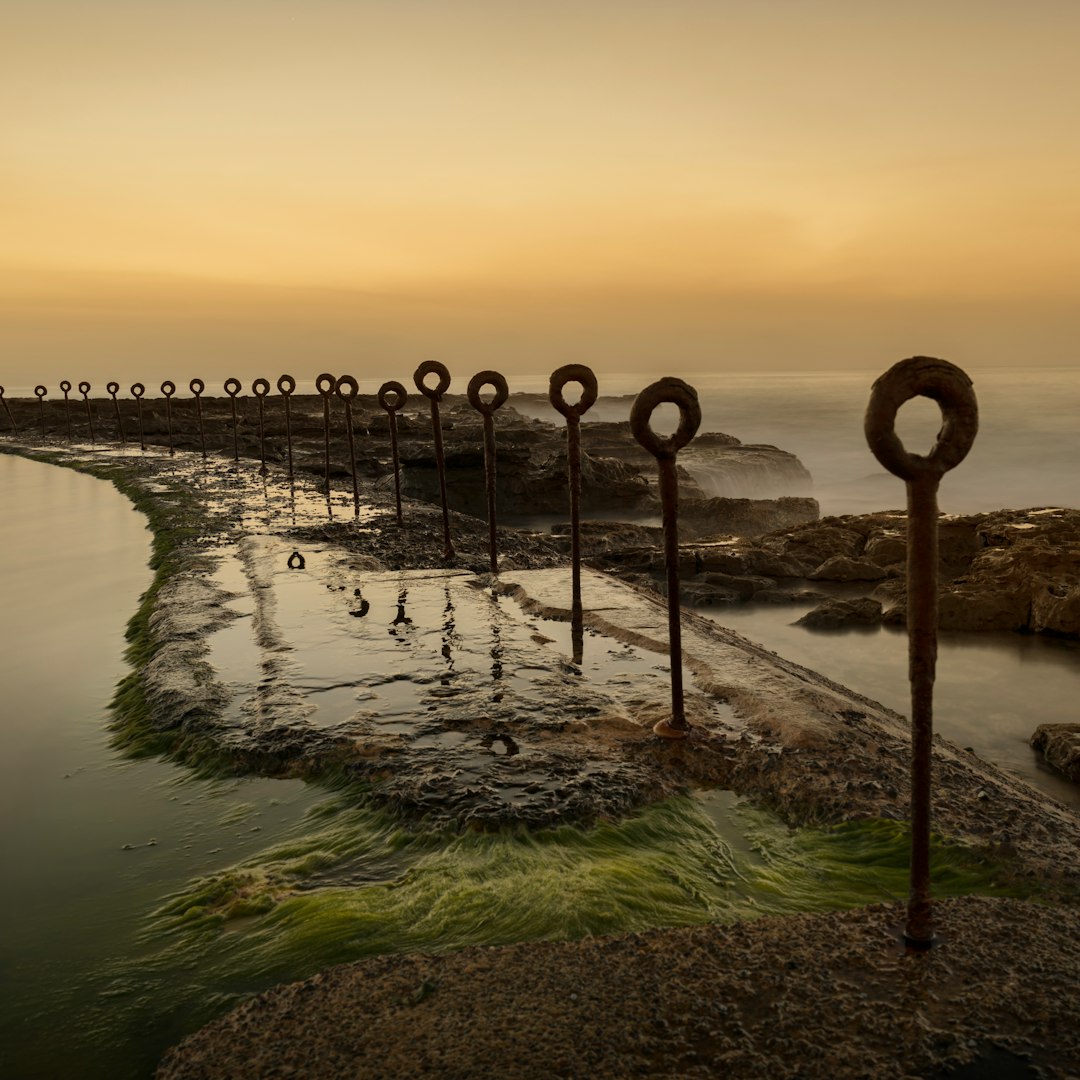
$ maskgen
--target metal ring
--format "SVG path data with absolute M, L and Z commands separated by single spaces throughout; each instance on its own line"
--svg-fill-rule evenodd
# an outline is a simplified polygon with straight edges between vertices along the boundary
M 60 389 L 65 395 L 71 391 L 72 387 L 72 383 L 67 380 L 62 380 L 59 385 Z
M 264 378 L 258 378 L 252 384 L 252 392 L 258 397 L 263 398 L 269 393 L 271 388 L 269 381 Z
M 561 367 L 551 374 L 549 386 L 549 400 L 553 407 L 565 417 L 580 417 L 597 401 L 598 389 L 596 376 L 588 366 L 577 364 L 569 364 Z M 566 402 L 563 393 L 564 386 L 572 382 L 578 382 L 582 387 L 581 399 L 574 406 Z
M 281 395 L 288 396 L 295 392 L 296 386 L 296 381 L 291 375 L 283 374 L 277 379 L 277 387 Z
M 507 401 L 509 394 L 508 386 L 505 377 L 495 370 L 484 370 L 473 376 L 468 385 L 467 392 L 468 399 L 475 409 L 483 415 L 490 416 Z M 480 397 L 480 392 L 482 388 L 489 385 L 495 389 L 495 398 L 490 402 L 485 402 Z
M 242 390 L 242 384 L 237 378 L 228 378 L 224 384 L 224 390 L 230 397 L 234 398 Z
M 115 398 L 120 389 L 120 384 L 115 381 L 109 381 L 106 388 L 108 393 Z
M 315 381 L 316 390 L 322 396 L 327 399 L 336 392 L 337 382 L 335 377 L 328 373 L 318 375 Z
M 143 384 L 136 382 L 131 387 L 131 395 L 137 399 L 141 398 L 145 392 L 145 388 Z
M 868 444 L 875 457 L 887 470 L 908 482 L 930 476 L 939 478 L 962 461 L 970 450 L 978 430 L 978 407 L 971 380 L 963 370 L 948 361 L 929 357 L 913 357 L 898 362 L 874 382 L 866 412 L 864 428 Z M 931 452 L 926 456 L 907 452 L 895 432 L 896 414 L 902 405 L 915 396 L 925 396 L 937 402 L 942 411 L 943 423 Z
M 176 391 L 176 385 L 170 380 L 165 380 L 161 385 L 161 392 L 169 399 Z
M 681 379 L 666 376 L 643 389 L 636 398 L 630 414 L 630 428 L 638 442 L 656 458 L 672 457 L 694 437 L 701 423 L 701 410 L 696 391 Z M 675 404 L 679 410 L 680 419 L 678 428 L 672 435 L 662 439 L 652 430 L 649 422 L 655 407 L 665 403 Z
M 48 392 L 46 387 L 40 384 L 35 387 L 34 392 L 36 396 L 40 399 L 44 398 Z
M 4 386 L 0 386 L 0 399 L 3 399 L 5 390 Z
M 378 392 L 378 402 L 388 412 L 395 412 L 401 409 L 407 401 L 407 391 L 401 383 L 396 381 L 388 381 L 381 386 Z M 396 394 L 396 403 L 392 404 L 387 401 L 389 394 Z
M 205 384 L 203 380 L 198 378 L 193 378 L 189 384 L 189 389 L 195 397 L 201 396 L 205 389 Z
M 91 389 L 91 384 L 86 381 L 81 381 L 78 385 L 79 392 L 85 397 L 87 396 Z
M 437 402 L 441 399 L 450 386 L 451 378 L 449 370 L 440 362 L 432 360 L 422 362 L 414 372 L 414 382 L 418 390 L 427 397 Z M 427 386 L 424 380 L 430 374 L 438 375 L 438 385 L 434 388 Z
M 336 382 L 336 393 L 343 398 L 347 397 L 353 399 L 359 394 L 359 388 L 357 380 L 350 375 L 342 375 Z M 343 392 L 343 386 L 349 390 L 348 394 Z

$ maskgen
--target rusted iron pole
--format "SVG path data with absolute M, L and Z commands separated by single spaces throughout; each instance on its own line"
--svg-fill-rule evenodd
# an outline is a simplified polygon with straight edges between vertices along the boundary
M 96 444 L 95 432 L 94 428 L 92 412 L 88 395 L 91 389 L 91 384 L 86 381 L 82 381 L 78 384 L 78 388 L 83 397 L 87 416 L 91 443 Z
M 271 388 L 269 381 L 264 378 L 260 378 L 253 381 L 252 390 L 258 401 L 260 457 L 260 475 L 264 476 L 268 475 L 268 469 L 266 465 L 264 418 L 264 400 Z
M 398 381 L 387 381 L 378 390 L 378 399 L 380 404 L 388 414 L 388 418 L 395 488 L 396 512 L 396 521 L 400 527 L 403 523 L 397 424 L 396 413 L 402 409 L 408 397 L 405 387 Z
M 5 391 L 3 386 L 0 386 L 0 403 L 2 403 L 9 422 L 11 425 L 13 434 L 18 434 L 18 427 L 11 412 L 10 407 L 4 396 Z
M 140 444 L 141 450 L 145 452 L 146 448 L 144 430 L 144 424 L 142 404 L 142 398 L 145 392 L 145 388 L 142 383 L 136 382 L 131 387 L 131 395 L 136 399 Z
M 581 485 L 580 417 L 597 401 L 598 389 L 595 374 L 586 365 L 570 364 L 561 367 L 551 374 L 549 386 L 549 400 L 553 407 L 566 418 L 567 426 L 568 479 L 570 492 L 572 584 L 572 598 L 571 621 L 573 657 L 575 663 L 581 664 L 583 656 L 583 610 L 581 588 L 580 501 Z M 577 383 L 582 387 L 580 399 L 574 404 L 567 403 L 563 389 L 570 383 Z
M 346 426 L 350 458 L 350 467 L 354 500 L 354 516 L 358 518 L 359 514 L 359 489 L 356 463 L 352 408 L 352 404 L 359 392 L 358 382 L 353 376 L 343 375 L 336 382 L 336 392 L 344 400 Z
M 122 444 L 126 446 L 126 438 L 121 417 L 117 396 L 120 389 L 120 384 L 115 381 L 110 381 L 107 385 L 107 391 L 111 397 L 114 405 L 114 409 L 119 437 Z
M 44 405 L 44 398 L 47 394 L 47 388 L 40 384 L 35 387 L 34 393 L 38 397 L 39 403 L 41 430 L 42 439 L 46 439 L 46 425 Z
M 69 444 L 72 440 L 72 434 L 70 414 L 70 409 L 69 394 L 72 388 L 72 383 L 68 380 L 61 380 L 59 387 L 64 395 L 64 404 L 66 431 L 66 437 Z
M 288 476 L 291 484 L 294 478 L 291 430 L 290 399 L 296 388 L 295 378 L 285 373 L 277 381 L 277 387 L 284 400 L 285 421 L 287 445 Z
M 655 724 L 653 731 L 663 737 L 677 739 L 686 737 L 690 729 L 685 717 L 682 669 L 678 528 L 678 482 L 676 466 L 676 453 L 691 441 L 700 426 L 701 412 L 696 391 L 681 379 L 666 377 L 652 384 L 640 392 L 631 410 L 630 427 L 638 442 L 657 459 L 662 512 L 667 582 L 672 700 L 672 716 Z M 675 404 L 679 411 L 679 425 L 674 434 L 663 439 L 656 435 L 649 423 L 653 411 L 662 403 Z
M 471 404 L 483 416 L 485 479 L 488 509 L 490 570 L 493 575 L 498 574 L 496 504 L 496 447 L 494 425 L 494 413 L 508 400 L 509 392 L 505 377 L 495 370 L 486 370 L 475 374 L 468 384 L 467 395 Z M 494 398 L 487 402 L 480 396 L 482 388 L 490 385 L 494 390 Z
M 873 384 L 865 419 L 865 436 L 875 457 L 888 470 L 905 481 L 907 492 L 907 616 L 912 713 L 911 826 L 910 889 L 904 937 L 912 948 L 929 948 L 934 940 L 930 874 L 931 791 L 933 720 L 933 687 L 936 671 L 938 610 L 938 486 L 943 475 L 960 463 L 969 452 L 978 430 L 978 408 L 971 381 L 961 369 L 944 360 L 914 356 L 893 366 Z M 925 396 L 939 403 L 944 421 L 931 452 L 926 456 L 907 452 L 895 432 L 895 417 L 900 407 L 914 396 Z
M 242 388 L 241 382 L 235 378 L 228 378 L 224 384 L 224 390 L 231 400 L 232 426 L 233 430 L 234 452 L 234 463 L 239 464 L 238 439 L 238 421 L 236 403 L 236 397 Z
M 189 389 L 194 397 L 196 405 L 197 421 L 199 429 L 201 451 L 204 462 L 208 457 L 206 444 L 204 418 L 201 406 L 201 396 L 205 389 L 205 384 L 203 380 L 198 378 L 192 378 L 189 383 Z
M 161 391 L 165 398 L 166 402 L 168 447 L 170 456 L 174 456 L 175 452 L 173 440 L 173 432 L 171 414 L 171 398 L 176 391 L 176 385 L 170 380 L 165 380 L 161 385 Z
M 434 448 L 438 475 L 443 522 L 444 540 L 444 559 L 453 559 L 456 555 L 451 536 L 446 480 L 446 473 L 441 421 L 439 411 L 439 403 L 450 385 L 451 377 L 447 367 L 438 361 L 425 361 L 418 366 L 414 373 L 414 382 L 418 390 L 430 400 Z M 437 383 L 434 387 L 428 386 L 425 381 L 428 375 L 436 375 Z
M 329 506 L 331 461 L 330 454 L 330 398 L 336 392 L 337 380 L 332 374 L 324 373 L 318 376 L 315 383 L 317 392 L 322 396 L 324 409 L 324 432 L 325 448 L 324 452 L 325 468 L 325 485 Z

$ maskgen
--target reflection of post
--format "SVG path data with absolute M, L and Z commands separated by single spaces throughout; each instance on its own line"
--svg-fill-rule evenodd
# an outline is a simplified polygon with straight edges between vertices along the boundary
M 4 396 L 4 387 L 0 385 L 0 403 L 2 403 L 9 422 L 12 428 L 12 433 L 18 435 L 18 428 L 8 403 Z
M 583 609 L 581 591 L 580 501 L 581 485 L 580 434 L 580 417 L 596 402 L 598 390 L 596 378 L 591 369 L 584 365 L 570 364 L 559 368 L 550 376 L 549 399 L 553 407 L 565 417 L 567 422 L 567 441 L 568 475 L 570 492 L 572 584 L 572 605 L 571 620 L 573 659 L 579 665 L 583 658 Z M 572 405 L 566 402 L 563 392 L 566 384 L 577 382 L 582 388 L 580 400 Z
M 72 434 L 70 414 L 70 409 L 69 394 L 72 388 L 72 383 L 68 380 L 61 380 L 59 387 L 64 395 L 64 405 L 66 432 L 66 437 L 69 444 L 72 440 Z
M 46 425 L 44 405 L 44 398 L 47 394 L 47 388 L 40 384 L 35 387 L 34 393 L 38 397 L 39 403 L 41 431 L 42 440 L 46 438 Z
M 193 378 L 189 384 L 189 388 L 195 399 L 202 457 L 205 461 L 207 457 L 204 420 L 201 405 L 201 396 L 205 389 L 205 385 L 204 381 L 198 378 Z
M 470 403 L 483 416 L 484 434 L 484 457 L 489 529 L 489 547 L 490 569 L 492 574 L 498 574 L 496 506 L 496 448 L 494 426 L 494 414 L 508 399 L 508 388 L 505 378 L 497 371 L 487 370 L 478 373 L 469 381 L 467 393 Z M 483 400 L 479 394 L 485 386 L 494 387 L 494 398 L 489 402 Z
M 667 738 L 685 738 L 689 732 L 684 710 L 681 639 L 681 612 L 679 600 L 678 495 L 676 455 L 695 435 L 701 422 L 701 413 L 696 391 L 682 380 L 668 377 L 651 384 L 638 395 L 630 413 L 630 427 L 638 442 L 657 458 L 662 509 L 667 581 L 672 699 L 672 717 L 658 722 L 653 728 L 656 733 Z M 649 423 L 653 410 L 662 403 L 676 404 L 680 412 L 679 425 L 674 435 L 661 439 L 654 433 Z
M 277 388 L 284 398 L 285 423 L 286 429 L 288 472 L 290 483 L 294 480 L 291 432 L 290 399 L 296 387 L 295 378 L 286 374 L 279 377 L 277 381 Z
M 396 518 L 398 526 L 403 524 L 397 425 L 396 413 L 403 407 L 407 399 L 407 393 L 403 385 L 396 381 L 388 381 L 381 386 L 378 392 L 378 399 L 380 404 L 388 414 L 388 418 L 395 486 Z
M 323 398 L 324 411 L 325 469 L 325 484 L 329 508 L 330 488 L 330 397 L 336 391 L 337 381 L 333 375 L 322 373 L 316 379 L 316 390 Z
M 137 403 L 137 411 L 140 445 L 141 450 L 145 452 L 146 448 L 144 429 L 143 411 L 141 402 L 146 389 L 143 384 L 136 382 L 131 387 L 130 391 Z
M 231 399 L 231 407 L 234 449 L 234 462 L 238 464 L 239 460 L 238 445 L 238 423 L 236 403 L 236 397 L 243 386 L 237 378 L 230 378 L 225 381 L 224 386 L 225 391 Z
M 122 444 L 126 445 L 126 436 L 124 430 L 117 397 L 120 387 L 119 383 L 115 381 L 110 381 L 107 385 L 107 390 L 113 401 L 118 433 Z
M 83 397 L 87 416 L 90 439 L 92 444 L 96 443 L 92 412 L 88 394 L 91 389 L 91 385 L 88 381 L 83 381 L 78 384 L 78 388 Z
M 392 621 L 392 627 L 405 626 L 411 625 L 413 620 L 407 616 L 405 611 L 408 597 L 408 589 L 403 587 L 399 591 L 397 601 L 397 611 L 395 617 Z M 398 636 L 398 630 L 392 629 L 388 632 L 393 636 Z
M 175 456 L 175 451 L 173 441 L 173 433 L 171 415 L 171 398 L 176 391 L 176 385 L 170 380 L 166 380 L 161 385 L 161 391 L 164 396 L 166 401 L 168 446 L 170 456 Z
M 270 383 L 265 378 L 255 379 L 252 385 L 252 390 L 258 400 L 259 422 L 260 462 L 260 475 L 265 477 L 268 473 L 266 462 L 264 426 L 264 400 L 270 389 Z
M 434 447 L 437 467 L 443 520 L 444 540 L 444 558 L 451 559 L 456 556 L 451 537 L 446 481 L 445 460 L 439 406 L 440 401 L 450 385 L 451 379 L 448 369 L 438 361 L 425 361 L 419 365 L 414 373 L 414 382 L 420 392 L 430 399 Z M 428 386 L 425 381 L 426 377 L 433 374 L 437 377 L 437 385 L 433 387 Z
M 336 382 L 336 392 L 344 400 L 347 432 L 354 501 L 354 515 L 357 519 L 359 515 L 359 493 L 355 451 L 352 409 L 352 402 L 357 397 L 359 390 L 357 381 L 353 376 L 343 375 Z
M 978 430 L 977 404 L 970 378 L 959 368 L 946 361 L 927 357 L 914 357 L 897 363 L 874 383 L 865 418 L 865 433 L 872 452 L 884 467 L 906 482 L 908 510 L 907 565 L 907 615 L 912 713 L 911 846 L 910 886 L 905 939 L 914 949 L 931 947 L 934 935 L 930 880 L 931 768 L 933 725 L 933 687 L 936 671 L 938 604 L 937 578 L 938 550 L 937 493 L 941 477 L 966 457 Z M 894 431 L 898 408 L 915 396 L 929 397 L 940 405 L 944 422 L 929 456 L 908 453 Z
M 444 687 L 449 685 L 454 672 L 454 663 L 452 653 L 452 648 L 456 635 L 455 610 L 451 595 L 449 585 L 444 586 L 445 603 L 441 654 L 446 661 L 447 669 L 440 678 L 440 682 Z

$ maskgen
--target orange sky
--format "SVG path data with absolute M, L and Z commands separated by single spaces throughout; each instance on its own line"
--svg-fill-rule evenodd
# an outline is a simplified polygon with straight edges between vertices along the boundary
M 372 0 L 117 2 L 9 0 L 0 12 L 2 140 L 0 144 L 0 367 L 9 386 L 56 377 L 166 377 L 336 368 L 381 378 L 434 356 L 454 366 L 540 373 L 573 359 L 616 372 L 861 366 L 874 371 L 909 353 L 941 354 L 968 366 L 1080 362 L 1080 139 L 1079 4 L 1060 2 L 841 3 L 788 0 L 545 3 Z

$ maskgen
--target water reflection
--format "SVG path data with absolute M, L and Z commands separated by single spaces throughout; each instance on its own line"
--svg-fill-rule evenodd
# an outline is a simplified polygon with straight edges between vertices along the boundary
M 444 585 L 445 605 L 443 612 L 442 642 L 441 653 L 446 662 L 446 670 L 440 677 L 440 681 L 443 686 L 449 686 L 454 672 L 453 646 L 459 643 L 456 631 L 455 610 L 449 585 Z

